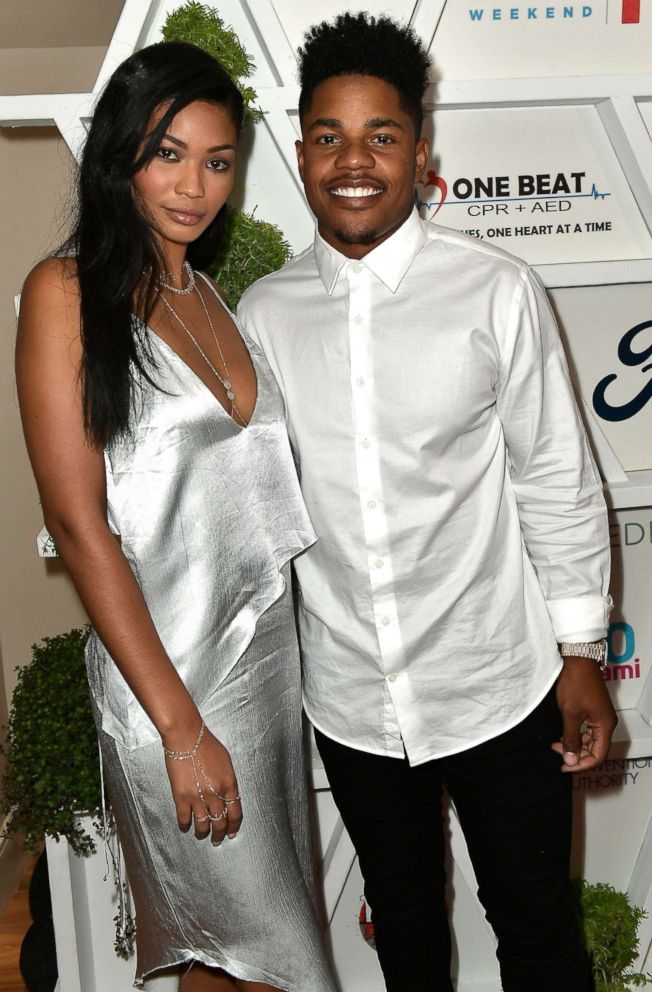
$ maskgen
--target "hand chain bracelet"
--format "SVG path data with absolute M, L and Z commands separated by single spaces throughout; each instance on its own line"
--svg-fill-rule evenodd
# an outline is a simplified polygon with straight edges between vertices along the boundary
M 195 782 L 199 797 L 207 815 L 200 817 L 195 817 L 195 822 L 205 822 L 207 818 L 212 822 L 218 822 L 226 818 L 228 814 L 228 806 L 239 800 L 239 796 L 229 801 L 215 789 L 208 778 L 207 774 L 198 756 L 198 751 L 205 733 L 205 723 L 202 719 L 199 733 L 192 749 L 184 751 L 176 751 L 166 748 L 163 744 L 163 750 L 166 758 L 173 760 L 190 760 L 192 764 Z M 202 787 L 199 780 L 201 775 L 209 791 L 224 803 L 224 809 L 216 815 L 210 813 Z

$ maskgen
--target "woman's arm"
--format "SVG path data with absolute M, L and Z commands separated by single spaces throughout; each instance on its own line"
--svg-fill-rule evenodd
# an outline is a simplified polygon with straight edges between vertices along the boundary
M 69 571 L 92 624 L 135 695 L 158 730 L 166 748 L 185 751 L 192 748 L 202 723 L 198 710 L 162 646 L 136 579 L 107 523 L 106 486 L 103 452 L 89 442 L 84 431 L 79 372 L 81 353 L 78 287 L 73 260 L 51 259 L 39 264 L 26 280 L 21 301 L 16 357 L 18 395 L 27 445 L 43 507 L 45 523 Z M 180 828 L 188 829 L 193 811 L 198 816 L 204 815 L 189 761 L 167 761 Z M 217 791 L 230 798 L 238 792 L 228 752 L 206 732 L 202 746 L 201 759 Z M 240 804 L 229 805 L 228 833 L 235 833 L 239 825 Z M 213 841 L 222 839 L 225 821 L 213 822 Z M 208 832 L 203 823 L 200 835 Z M 218 800 L 214 813 L 222 808 Z

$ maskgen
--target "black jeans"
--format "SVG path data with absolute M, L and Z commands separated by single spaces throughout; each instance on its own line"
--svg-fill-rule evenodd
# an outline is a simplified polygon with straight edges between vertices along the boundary
M 316 738 L 336 804 L 357 851 L 375 931 L 377 949 L 388 992 L 453 992 L 450 977 L 450 940 L 445 899 L 444 845 L 441 798 L 444 785 L 454 802 L 477 878 L 479 898 L 497 938 L 503 992 L 587 992 L 592 988 L 586 956 L 581 943 L 569 880 L 572 786 L 570 775 L 560 773 L 560 759 L 549 746 L 561 737 L 561 724 L 553 690 L 520 725 L 492 740 L 461 753 L 410 768 L 407 760 L 370 754 L 344 746 L 316 731 Z

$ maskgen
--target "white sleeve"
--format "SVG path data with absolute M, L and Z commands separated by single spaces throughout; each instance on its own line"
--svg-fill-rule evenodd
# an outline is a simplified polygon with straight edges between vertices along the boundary
M 514 302 L 511 318 L 502 350 L 497 406 L 509 454 L 512 485 L 516 496 L 525 544 L 541 585 L 557 641 L 595 640 L 606 636 L 612 602 L 608 594 L 610 567 L 608 519 L 601 482 L 576 404 L 566 362 L 554 316 L 540 280 L 532 270 L 525 270 Z

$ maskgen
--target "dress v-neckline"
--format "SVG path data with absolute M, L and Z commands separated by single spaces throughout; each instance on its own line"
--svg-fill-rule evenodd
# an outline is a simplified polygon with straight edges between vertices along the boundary
M 203 273 L 198 272 L 198 274 L 216 298 L 221 306 L 232 321 L 241 339 L 249 358 L 254 376 L 256 389 L 254 406 L 246 424 L 240 424 L 230 413 L 217 395 L 179 353 L 164 339 L 146 323 L 141 318 L 137 317 L 139 322 L 153 339 L 168 352 L 213 399 L 225 415 L 240 432 L 248 429 L 256 415 L 259 403 L 259 382 L 258 373 L 250 351 L 237 323 L 228 307 Z

